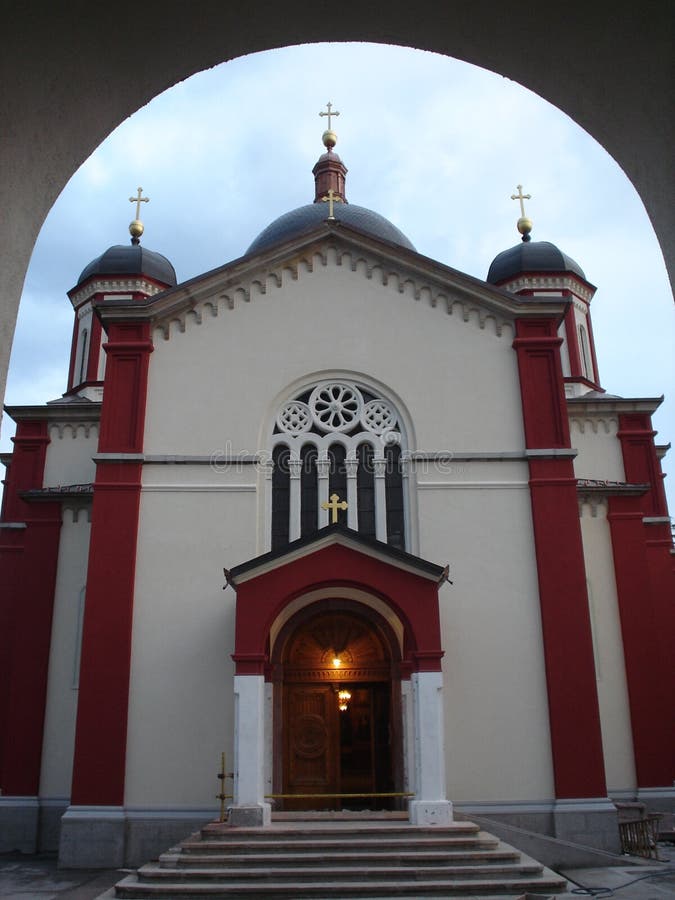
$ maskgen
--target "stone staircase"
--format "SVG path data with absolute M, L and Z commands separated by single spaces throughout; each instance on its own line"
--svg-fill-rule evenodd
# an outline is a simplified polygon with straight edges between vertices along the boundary
M 488 898 L 544 898 L 565 891 L 567 881 L 467 821 L 444 827 L 421 827 L 395 821 L 327 821 L 275 822 L 268 828 L 237 828 L 213 823 L 118 883 L 105 897 L 130 898 L 237 898 L 241 900 L 320 900 L 364 900 L 368 898 Z

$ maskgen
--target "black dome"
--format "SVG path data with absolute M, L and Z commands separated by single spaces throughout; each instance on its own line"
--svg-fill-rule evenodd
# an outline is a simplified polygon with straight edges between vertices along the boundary
M 97 275 L 104 276 L 144 275 L 170 287 L 177 285 L 177 277 L 173 266 L 167 258 L 156 252 L 147 249 L 138 244 L 116 245 L 109 248 L 100 256 L 89 263 L 82 272 L 77 282 L 78 286 L 91 277 Z
M 265 228 L 255 239 L 247 250 L 247 254 L 258 252 L 310 229 L 326 219 L 328 215 L 328 203 L 320 202 L 300 207 L 281 216 Z M 382 216 L 368 209 L 351 204 L 338 203 L 334 207 L 334 215 L 336 220 L 390 242 L 414 251 L 414 246 L 398 228 Z
M 585 273 L 576 262 L 561 251 L 552 243 L 544 241 L 535 242 L 527 241 L 519 244 L 498 254 L 492 262 L 486 279 L 488 283 L 497 284 L 522 273 L 537 272 L 571 272 L 586 281 Z

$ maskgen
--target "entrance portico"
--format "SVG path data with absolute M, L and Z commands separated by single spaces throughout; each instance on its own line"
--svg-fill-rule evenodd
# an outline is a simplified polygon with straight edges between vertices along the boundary
M 270 795 L 284 793 L 287 805 L 298 807 L 288 794 L 355 793 L 364 800 L 386 793 L 410 794 L 409 811 L 413 824 L 452 822 L 452 805 L 446 798 L 440 630 L 438 592 L 448 570 L 339 526 L 327 526 L 313 535 L 236 567 L 227 575 L 237 593 L 235 643 L 234 800 L 230 820 L 235 825 L 269 824 L 271 812 Z M 356 744 L 349 735 L 354 714 L 339 719 L 339 687 L 354 689 L 354 702 L 360 704 L 361 742 Z M 328 798 L 304 797 L 303 808 L 325 808 Z M 334 797 L 333 809 L 340 806 L 340 797 Z

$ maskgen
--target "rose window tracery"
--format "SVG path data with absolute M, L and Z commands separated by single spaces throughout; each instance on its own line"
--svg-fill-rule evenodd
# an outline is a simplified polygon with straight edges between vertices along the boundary
M 309 404 L 316 425 L 322 430 L 327 432 L 332 431 L 342 432 L 350 430 L 358 422 L 363 403 L 363 398 L 360 391 L 355 386 L 340 382 L 332 382 L 319 385 L 313 390 L 310 396 Z
M 284 404 L 277 416 L 277 425 L 281 431 L 292 435 L 296 435 L 309 431 L 312 425 L 312 415 L 309 405 L 301 401 L 295 400 Z

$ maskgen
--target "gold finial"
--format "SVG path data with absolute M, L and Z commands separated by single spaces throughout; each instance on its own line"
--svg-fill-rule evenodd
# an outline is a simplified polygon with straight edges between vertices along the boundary
M 320 117 L 328 117 L 328 129 L 323 133 L 322 140 L 327 149 L 330 150 L 334 147 L 337 142 L 337 136 L 331 127 L 331 117 L 337 116 L 341 115 L 339 111 L 333 111 L 331 102 L 327 102 L 327 111 L 320 111 L 319 113 Z
M 334 493 L 330 496 L 330 500 L 321 504 L 321 508 L 331 512 L 331 524 L 336 524 L 338 521 L 338 510 L 347 510 L 348 506 L 347 501 L 340 501 L 338 493 Z
M 335 220 L 334 211 L 334 203 L 341 203 L 343 202 L 340 196 L 335 193 L 331 187 L 325 196 L 321 198 L 322 202 L 328 202 L 329 206 L 329 214 L 327 218 L 329 220 Z
M 142 187 L 137 188 L 138 193 L 136 197 L 130 197 L 128 202 L 136 203 L 136 216 L 129 226 L 129 231 L 132 237 L 132 243 L 138 244 L 140 236 L 144 233 L 144 228 L 143 224 L 140 220 L 140 204 L 144 202 L 148 203 L 150 198 L 142 196 Z
M 522 194 L 522 184 L 517 185 L 518 194 L 511 195 L 511 200 L 518 200 L 520 204 L 521 216 L 518 220 L 517 225 L 517 229 L 522 236 L 522 240 L 526 242 L 530 241 L 530 232 L 532 231 L 533 223 L 525 214 L 524 205 L 523 201 L 526 199 L 531 199 L 531 194 Z

